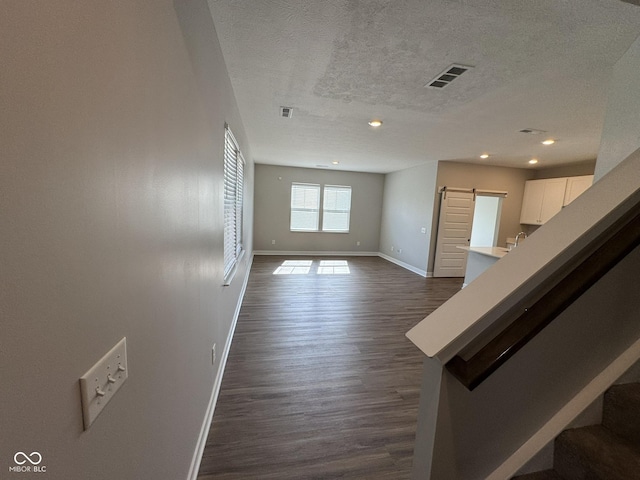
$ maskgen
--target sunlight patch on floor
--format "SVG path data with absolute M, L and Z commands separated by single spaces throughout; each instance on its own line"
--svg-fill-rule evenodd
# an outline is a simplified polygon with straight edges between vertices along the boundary
M 346 274 L 350 274 L 348 263 L 346 260 L 327 260 L 325 261 L 320 261 L 317 274 L 322 275 L 329 275 Z
M 272 273 L 275 275 L 280 275 L 303 274 L 309 274 L 312 263 L 312 260 L 286 260 Z
M 303 275 L 311 273 L 311 268 L 313 264 L 313 260 L 285 260 L 273 273 L 273 275 Z M 346 275 L 350 274 L 350 269 L 346 260 L 323 260 L 319 262 L 316 274 L 321 275 Z

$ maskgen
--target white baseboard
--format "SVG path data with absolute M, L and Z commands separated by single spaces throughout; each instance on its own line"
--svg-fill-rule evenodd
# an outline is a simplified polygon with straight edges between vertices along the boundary
M 378 252 L 378 256 L 390 262 L 395 264 L 424 277 L 429 277 L 433 274 L 430 275 L 424 270 L 419 269 L 411 265 L 396 259 L 385 254 Z
M 247 265 L 246 273 L 228 334 L 225 343 L 224 349 L 221 356 L 211 395 L 194 453 L 187 478 L 187 480 L 197 480 L 198 473 L 202 457 L 205 447 L 217 401 L 220 391 L 222 380 L 232 341 L 246 289 L 253 260 L 253 254 Z
M 379 256 L 378 252 L 343 251 L 283 251 L 261 250 L 254 251 L 254 255 L 288 256 Z

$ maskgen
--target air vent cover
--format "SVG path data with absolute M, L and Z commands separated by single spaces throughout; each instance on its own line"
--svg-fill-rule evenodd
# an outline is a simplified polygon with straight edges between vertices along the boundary
M 528 128 L 526 128 L 519 131 L 520 133 L 524 133 L 533 135 L 537 135 L 542 134 L 547 132 L 543 130 Z
M 464 73 L 473 68 L 472 66 L 468 66 L 457 64 L 452 64 L 445 70 L 438 75 L 424 86 L 430 88 L 435 88 L 439 89 L 444 88 Z
M 294 108 L 290 107 L 281 106 L 280 109 L 280 116 L 284 118 L 290 118 L 292 117 L 293 109 Z

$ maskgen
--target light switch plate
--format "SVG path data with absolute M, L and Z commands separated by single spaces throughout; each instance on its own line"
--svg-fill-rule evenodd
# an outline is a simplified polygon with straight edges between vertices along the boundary
M 120 341 L 92 367 L 80 378 L 80 387 L 81 393 L 84 428 L 86 431 L 99 414 L 128 377 L 128 369 L 126 351 L 126 337 Z

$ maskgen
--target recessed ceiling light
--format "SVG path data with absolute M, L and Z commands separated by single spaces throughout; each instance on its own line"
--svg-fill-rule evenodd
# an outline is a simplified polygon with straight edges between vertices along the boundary
M 485 159 L 489 157 L 489 155 L 487 154 L 484 154 L 480 155 L 481 160 L 482 159 Z
M 377 127 L 381 126 L 383 122 L 380 120 L 372 120 L 368 122 L 369 125 L 373 127 Z
M 339 163 L 339 161 L 332 161 L 333 166 L 334 165 L 338 165 Z
M 534 158 L 528 161 L 530 162 L 527 163 L 532 164 L 537 164 L 538 162 L 538 160 Z
M 555 140 L 553 139 L 548 139 L 541 142 L 544 145 L 553 145 L 555 142 Z

